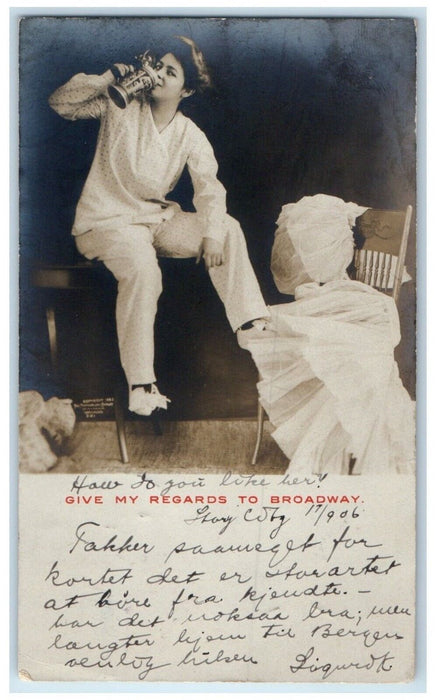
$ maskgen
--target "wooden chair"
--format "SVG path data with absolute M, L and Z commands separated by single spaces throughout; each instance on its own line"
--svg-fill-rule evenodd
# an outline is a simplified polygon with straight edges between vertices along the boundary
M 101 287 L 104 278 L 111 276 L 102 263 L 83 261 L 68 265 L 57 264 L 47 265 L 38 265 L 33 268 L 31 276 L 31 285 L 45 292 L 45 311 L 49 343 L 51 365 L 54 372 L 58 373 L 59 360 L 57 322 L 55 308 L 55 297 L 54 292 L 64 291 L 69 294 L 80 291 L 95 290 Z M 114 413 L 116 425 L 118 442 L 121 460 L 124 464 L 129 462 L 129 458 L 126 437 L 124 415 L 124 400 L 121 382 L 118 378 L 114 381 Z M 155 435 L 162 435 L 162 430 L 158 418 L 153 414 L 150 418 Z
M 351 273 L 352 279 L 363 282 L 382 292 L 391 295 L 396 303 L 398 302 L 403 276 L 412 215 L 412 208 L 410 204 L 405 211 L 400 211 L 369 209 L 356 220 L 355 232 L 356 238 L 356 248 L 354 256 L 354 268 Z
M 412 206 L 410 205 L 404 210 L 391 210 L 369 209 L 356 220 L 355 231 L 356 246 L 352 265 L 349 270 L 350 278 L 365 283 L 382 292 L 391 295 L 396 303 L 398 302 L 405 266 L 405 260 L 412 217 Z M 263 434 L 265 415 L 262 405 L 258 401 L 256 442 L 252 458 L 252 466 L 256 464 Z

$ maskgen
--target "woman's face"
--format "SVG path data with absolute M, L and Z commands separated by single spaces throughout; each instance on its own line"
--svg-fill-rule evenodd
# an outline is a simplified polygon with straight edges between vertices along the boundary
M 190 95 L 192 91 L 186 90 L 184 86 L 185 78 L 183 68 L 181 64 L 173 54 L 169 53 L 163 56 L 158 63 L 157 70 L 156 70 L 159 80 L 156 86 L 151 93 L 153 99 L 160 102 L 175 101 L 179 102 L 182 98 Z

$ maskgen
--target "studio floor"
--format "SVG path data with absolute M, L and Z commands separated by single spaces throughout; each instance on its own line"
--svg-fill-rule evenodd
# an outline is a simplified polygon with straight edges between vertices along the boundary
M 256 438 L 256 420 L 220 420 L 168 421 L 162 422 L 163 435 L 154 435 L 150 420 L 126 422 L 126 429 L 129 463 L 123 464 L 120 458 L 115 423 L 111 421 L 78 422 L 68 445 L 68 455 L 60 459 L 51 472 L 60 473 L 138 472 L 136 471 L 203 473 L 237 471 L 241 473 L 285 473 L 289 461 L 271 437 L 271 425 L 265 422 L 264 434 L 256 466 L 250 465 Z

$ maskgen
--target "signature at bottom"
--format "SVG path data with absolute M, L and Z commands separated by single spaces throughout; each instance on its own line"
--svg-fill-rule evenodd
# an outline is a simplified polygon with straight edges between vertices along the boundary
M 295 658 L 297 663 L 289 666 L 291 672 L 295 674 L 301 671 L 308 671 L 311 673 L 321 673 L 321 678 L 326 679 L 337 671 L 342 671 L 354 668 L 357 670 L 375 670 L 376 673 L 384 672 L 388 672 L 392 670 L 392 662 L 395 657 L 390 655 L 389 651 L 379 656 L 370 655 L 369 660 L 365 661 L 353 661 L 337 664 L 321 661 L 319 657 L 313 658 L 315 653 L 314 647 L 311 647 L 307 652 L 298 654 Z

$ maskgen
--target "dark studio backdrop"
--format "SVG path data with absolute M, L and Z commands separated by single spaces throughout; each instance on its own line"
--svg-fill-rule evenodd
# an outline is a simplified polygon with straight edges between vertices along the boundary
M 90 293 L 57 293 L 55 302 L 59 327 L 60 372 L 55 376 L 50 366 L 43 294 L 31 285 L 31 270 L 39 263 L 75 263 L 79 258 L 70 233 L 76 204 L 92 161 L 99 124 L 95 120 L 65 121 L 48 107 L 48 96 L 77 72 L 100 74 L 117 61 L 128 63 L 146 49 L 165 52 L 165 38 L 180 34 L 193 38 L 201 48 L 214 76 L 215 89 L 212 95 L 187 99 L 182 108 L 206 133 L 213 146 L 219 165 L 219 176 L 228 191 L 228 212 L 240 221 L 247 240 L 250 256 L 267 303 L 291 301 L 276 291 L 269 267 L 276 220 L 283 205 L 320 192 L 370 207 L 401 208 L 415 203 L 415 29 L 413 19 L 357 18 L 240 18 L 62 17 L 25 17 L 20 24 L 20 390 L 35 389 L 45 396 L 96 397 L 110 395 L 117 360 L 113 321 L 114 283 L 103 272 L 100 288 Z M 172 397 L 170 416 L 181 418 L 212 418 L 255 415 L 256 407 L 256 372 L 249 355 L 238 347 L 204 269 L 190 261 L 162 261 L 164 288 L 156 324 L 156 362 L 160 389 Z M 403 286 L 400 305 L 403 338 L 397 353 L 402 379 L 412 396 L 414 392 L 414 282 Z M 190 181 L 184 176 L 172 196 L 187 210 L 192 210 Z M 415 239 L 413 230 L 407 258 L 408 268 L 414 278 Z

